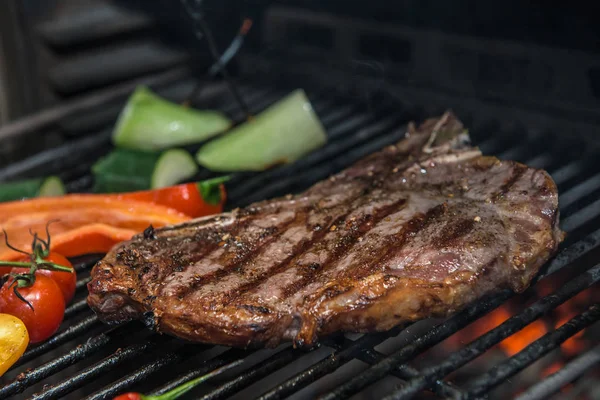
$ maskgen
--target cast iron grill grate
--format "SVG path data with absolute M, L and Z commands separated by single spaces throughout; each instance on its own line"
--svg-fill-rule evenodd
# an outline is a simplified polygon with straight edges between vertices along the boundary
M 560 252 L 543 270 L 536 282 L 566 268 L 573 269 L 572 278 L 556 291 L 526 307 L 498 326 L 436 362 L 417 369 L 413 363 L 415 358 L 515 296 L 509 290 L 484 300 L 448 319 L 418 330 L 419 323 L 372 335 L 339 335 L 325 339 L 320 348 L 308 352 L 293 349 L 288 343 L 273 350 L 239 350 L 216 346 L 190 345 L 178 340 L 153 334 L 136 322 L 110 328 L 100 323 L 85 303 L 85 285 L 89 279 L 89 271 L 97 257 L 86 255 L 75 264 L 80 277 L 76 299 L 67 309 L 62 330 L 50 340 L 28 350 L 18 364 L 0 380 L 0 398 L 33 398 L 40 399 L 69 398 L 106 399 L 131 388 L 149 393 L 162 393 L 193 377 L 204 375 L 220 367 L 229 366 L 194 393 L 195 398 L 210 399 L 234 398 L 247 399 L 313 398 L 319 396 L 325 399 L 370 398 L 369 393 L 388 399 L 408 398 L 427 395 L 436 398 L 477 398 L 484 396 L 577 333 L 600 320 L 600 305 L 592 301 L 585 310 L 555 330 L 551 331 L 516 354 L 480 373 L 459 387 L 444 378 L 500 342 L 600 280 L 600 264 L 594 265 L 592 256 L 600 250 L 600 200 L 600 162 L 579 143 L 549 132 L 534 132 L 515 125 L 506 125 L 501 121 L 483 121 L 467 116 L 465 120 L 474 141 L 484 153 L 517 160 L 549 171 L 557 183 L 561 197 L 562 227 L 569 235 Z M 228 185 L 230 207 L 302 190 L 370 153 L 399 140 L 403 136 L 408 120 L 421 119 L 432 111 L 409 104 L 400 104 L 385 98 L 366 104 L 327 92 L 306 90 L 329 135 L 329 144 L 295 163 L 261 173 L 237 174 Z M 57 148 L 46 151 L 0 170 L 0 179 L 56 173 L 66 180 L 70 191 L 88 191 L 93 183 L 88 170 L 96 158 L 110 149 L 109 132 L 115 115 L 105 113 L 104 129 L 96 129 Z M 520 396 L 527 399 L 543 398 L 581 376 L 600 360 L 596 346 Z M 224 86 L 216 84 L 200 96 L 197 106 L 220 108 L 239 120 L 242 116 Z M 256 112 L 281 97 L 287 90 L 267 86 L 246 84 L 241 90 Z M 60 122 L 74 132 L 86 132 L 89 119 L 96 128 L 99 120 L 87 117 L 104 106 L 99 105 L 76 118 Z M 164 90 L 173 97 L 183 97 L 190 90 L 189 82 L 179 81 Z M 394 376 L 394 385 L 377 388 L 374 384 L 389 376 Z M 395 343 L 392 349 L 382 350 L 384 343 Z

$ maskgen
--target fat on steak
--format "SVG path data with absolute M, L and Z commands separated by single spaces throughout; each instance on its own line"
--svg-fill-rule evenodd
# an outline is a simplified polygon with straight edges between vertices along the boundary
M 402 323 L 432 317 L 449 316 L 482 296 L 508 288 L 518 292 L 525 290 L 542 265 L 555 252 L 564 235 L 558 227 L 559 216 L 557 186 L 545 171 L 484 155 L 472 145 L 462 124 L 450 111 L 439 118 L 427 120 L 418 129 L 411 123 L 403 140 L 365 158 L 341 172 L 297 195 L 260 202 L 225 213 L 146 232 L 114 247 L 93 269 L 87 302 L 103 322 L 114 323 L 140 318 L 155 330 L 192 341 L 233 346 L 275 346 L 283 340 L 293 340 L 296 346 L 313 346 L 322 336 L 341 331 L 364 332 L 387 330 Z

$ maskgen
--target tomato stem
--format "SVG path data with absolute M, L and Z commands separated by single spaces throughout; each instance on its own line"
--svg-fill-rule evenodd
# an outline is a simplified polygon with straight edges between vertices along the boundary
M 46 231 L 47 239 L 43 240 L 35 233 L 30 230 L 33 241 L 31 246 L 32 252 L 31 254 L 11 246 L 8 240 L 8 234 L 3 230 L 6 246 L 13 250 L 26 255 L 30 257 L 30 261 L 26 262 L 12 261 L 0 261 L 0 266 L 21 267 L 30 269 L 27 273 L 9 273 L 0 278 L 0 288 L 12 278 L 9 284 L 9 289 L 12 285 L 15 294 L 19 299 L 23 301 L 33 310 L 33 306 L 20 294 L 18 289 L 32 286 L 35 282 L 36 276 L 36 270 L 41 269 L 73 273 L 73 269 L 69 267 L 50 262 L 44 259 L 49 256 L 51 239 L 49 231 L 49 225 L 56 220 L 50 220 L 46 226 Z
M 57 271 L 68 272 L 72 273 L 73 269 L 72 268 L 53 263 L 44 261 L 43 259 L 39 260 L 34 260 L 34 262 L 37 266 L 36 270 L 39 269 L 44 269 Z M 7 266 L 29 268 L 32 266 L 32 262 L 3 261 L 0 261 L 0 266 Z

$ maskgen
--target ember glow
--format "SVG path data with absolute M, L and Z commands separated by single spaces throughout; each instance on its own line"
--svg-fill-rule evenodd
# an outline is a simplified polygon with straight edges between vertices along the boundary
M 485 370 L 499 362 L 499 358 L 513 357 L 538 339 L 560 327 L 587 309 L 589 305 L 600 301 L 600 292 L 597 284 L 583 291 L 499 343 L 460 371 L 447 378 L 460 386 L 460 382 L 467 382 Z M 459 350 L 469 343 L 490 331 L 538 300 L 553 293 L 561 287 L 562 283 L 569 280 L 574 271 L 562 271 L 541 281 L 527 291 L 512 298 L 501 306 L 475 321 L 443 342 L 440 347 L 438 355 L 442 357 Z M 587 351 L 598 341 L 594 338 L 597 332 L 590 332 L 595 329 L 593 325 L 589 328 L 580 331 L 565 341 L 556 349 L 512 378 L 510 387 L 495 391 L 498 396 L 489 398 L 503 398 L 508 395 L 514 396 L 543 379 L 557 372 L 575 358 Z M 574 381 L 564 386 L 560 393 L 565 394 L 577 387 Z

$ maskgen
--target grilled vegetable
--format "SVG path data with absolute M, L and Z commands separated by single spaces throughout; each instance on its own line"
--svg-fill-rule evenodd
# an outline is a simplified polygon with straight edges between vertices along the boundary
M 47 339 L 57 331 L 64 317 L 65 305 L 64 299 L 61 291 L 56 282 L 47 276 L 41 275 L 36 277 L 32 286 L 19 288 L 17 293 L 14 289 L 19 286 L 20 280 L 11 278 L 4 284 L 0 290 L 0 312 L 13 315 L 23 321 L 28 331 L 31 343 L 35 343 L 43 341 Z
M 112 137 L 113 142 L 117 147 L 139 150 L 160 150 L 173 147 L 200 142 L 228 129 L 231 125 L 231 121 L 222 113 L 215 111 L 202 111 L 184 107 L 161 98 L 146 87 L 140 85 L 130 97 L 117 122 Z
M 198 167 L 194 159 L 187 151 L 180 149 L 171 149 L 161 154 L 155 166 L 151 179 L 151 188 L 154 189 L 167 187 L 183 181 L 192 177 L 198 172 Z
M 225 135 L 206 144 L 196 153 L 196 159 L 200 165 L 215 171 L 263 170 L 278 164 L 292 162 L 326 143 L 327 138 L 324 129 L 303 90 L 298 89 L 270 107 L 254 118 L 235 128 Z
M 117 149 L 94 164 L 92 168 L 95 180 L 94 191 L 100 193 L 113 193 L 160 188 L 173 185 L 184 180 L 191 178 L 198 171 L 198 167 L 191 155 L 183 149 L 173 149 L 160 153 L 138 151 L 121 149 Z
M 46 226 L 46 239 L 41 239 L 37 233 L 31 233 L 33 239 L 31 254 L 21 250 L 18 252 L 27 256 L 15 261 L 0 261 L 1 266 L 14 266 L 10 274 L 2 276 L 0 283 L 0 311 L 18 317 L 26 326 L 32 343 L 43 341 L 55 333 L 62 321 L 64 316 L 65 299 L 71 299 L 74 293 L 76 280 L 72 266 L 64 257 L 50 252 L 51 241 L 48 222 Z M 6 236 L 5 241 L 7 247 L 14 249 Z
M 0 377 L 24 354 L 29 342 L 29 335 L 25 324 L 18 318 L 12 315 L 2 313 L 0 316 Z
M 31 236 L 29 230 L 38 231 L 44 229 L 48 221 L 57 220 L 52 226 L 53 234 L 51 249 L 67 257 L 93 252 L 106 252 L 115 244 L 121 241 L 130 239 L 134 234 L 141 232 L 150 225 L 157 227 L 186 221 L 191 218 L 175 209 L 148 202 L 128 199 L 112 195 L 77 195 L 73 194 L 54 198 L 39 198 L 0 204 L 0 228 L 6 230 L 13 246 L 21 250 L 31 249 L 30 242 Z M 12 260 L 21 255 L 0 243 L 0 260 Z
M 229 178 L 223 177 L 195 183 L 189 183 L 158 189 L 111 195 L 119 199 L 150 202 L 161 205 L 167 206 L 175 209 L 193 218 L 222 212 L 226 196 L 225 188 L 222 183 Z
M 17 200 L 26 198 L 59 196 L 65 194 L 65 189 L 61 179 L 55 176 L 51 176 L 46 178 L 38 178 L 25 180 L 14 182 L 0 183 L 0 202 Z

